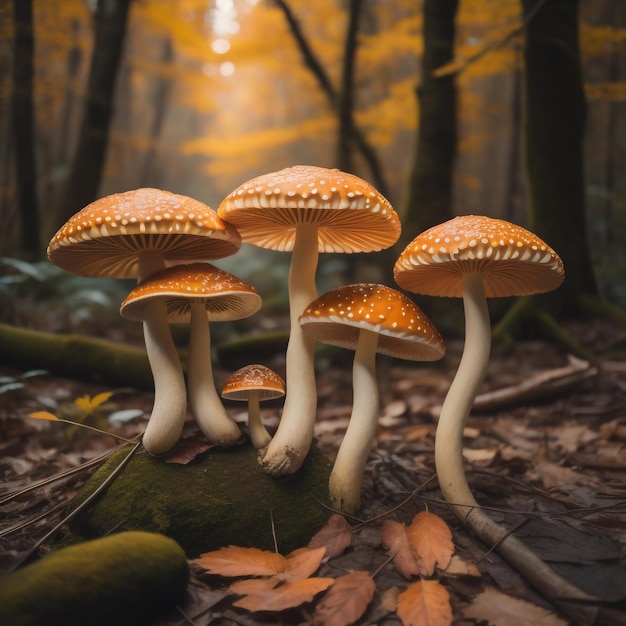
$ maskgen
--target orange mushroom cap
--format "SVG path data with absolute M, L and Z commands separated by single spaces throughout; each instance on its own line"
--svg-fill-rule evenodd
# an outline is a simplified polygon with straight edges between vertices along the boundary
M 377 352 L 386 355 L 409 360 L 419 360 L 428 361 L 440 359 L 445 353 L 444 343 L 439 333 L 416 304 L 402 293 L 383 285 L 366 283 L 338 287 L 321 296 L 309 305 L 301 315 L 299 321 L 305 332 L 319 341 L 345 348 L 354 350 L 357 346 L 360 329 L 365 329 L 379 333 Z
M 262 300 L 254 287 L 237 277 L 208 263 L 193 263 L 173 266 L 154 274 L 134 288 L 120 306 L 120 314 L 128 319 L 138 321 L 143 319 L 143 311 L 148 302 L 155 298 L 165 299 L 167 303 L 167 315 L 170 322 L 188 322 L 191 316 L 190 300 L 203 300 L 208 321 L 227 321 L 245 318 L 255 313 L 261 306 Z
M 482 216 L 460 216 L 434 227 L 417 236 L 402 252 L 394 265 L 394 277 L 399 286 L 412 292 L 436 296 L 462 297 L 462 275 L 468 273 L 482 273 L 486 297 L 519 296 L 550 291 L 556 289 L 564 279 L 563 263 L 557 253 L 538 237 L 526 229 L 506 221 Z
M 225 382 L 222 389 L 222 398 L 234 400 L 248 400 L 250 392 L 258 392 L 258 396 L 259 400 L 267 400 L 279 398 L 285 395 L 285 381 L 276 373 L 268 367 L 258 364 L 253 364 L 244 367 L 238 370 L 229 377 Z
M 284 251 L 293 250 L 296 226 L 312 223 L 318 227 L 319 252 L 347 253 L 377 251 L 393 245 L 399 238 L 401 227 L 399 218 L 390 203 L 370 184 L 357 176 L 333 169 L 314 166 L 300 165 L 256 177 L 246 182 L 229 194 L 217 208 L 220 218 L 235 225 L 244 241 L 261 247 Z
M 138 255 L 153 252 L 163 255 L 163 260 L 176 262 L 217 259 L 233 254 L 241 247 L 241 240 L 235 228 L 222 220 L 214 209 L 190 197 L 152 188 L 142 188 L 104 197 L 93 202 L 71 217 L 51 239 L 47 251 L 49 261 L 67 271 L 84 276 L 103 276 L 121 278 L 138 277 Z

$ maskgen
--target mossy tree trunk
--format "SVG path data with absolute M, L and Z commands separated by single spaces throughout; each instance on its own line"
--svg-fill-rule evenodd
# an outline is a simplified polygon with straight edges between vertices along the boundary
M 551 245 L 563 259 L 566 275 L 564 286 L 551 296 L 551 307 L 556 315 L 575 312 L 581 295 L 596 296 L 598 292 L 593 271 L 588 245 L 585 206 L 585 186 L 583 160 L 583 141 L 586 107 L 579 53 L 578 0 L 522 0 L 525 23 L 523 89 L 524 115 L 524 154 L 527 185 L 529 228 Z
M 402 212 L 403 230 L 402 244 L 406 244 L 423 231 L 452 217 L 452 182 L 454 158 L 457 144 L 457 102 L 454 72 L 439 76 L 434 75 L 435 70 L 449 63 L 454 56 L 455 20 L 459 0 L 425 0 L 423 7 L 423 28 L 424 50 L 422 60 L 422 77 L 416 91 L 419 101 L 418 133 L 409 187 Z

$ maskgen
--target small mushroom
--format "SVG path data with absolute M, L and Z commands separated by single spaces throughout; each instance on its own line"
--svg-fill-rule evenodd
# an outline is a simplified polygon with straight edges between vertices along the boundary
M 285 395 L 285 382 L 277 373 L 265 366 L 258 364 L 254 364 L 243 367 L 231 375 L 224 383 L 221 394 L 223 398 L 233 400 L 248 401 L 248 425 L 252 443 L 255 448 L 260 449 L 268 445 L 271 439 L 270 435 L 263 424 L 260 413 L 260 401 L 279 398 Z
M 168 322 L 190 322 L 188 369 L 189 397 L 193 413 L 202 431 L 211 442 L 223 446 L 231 445 L 237 441 L 241 434 L 237 425 L 227 413 L 216 391 L 213 376 L 209 322 L 235 320 L 247 317 L 255 313 L 261 306 L 261 299 L 255 289 L 244 281 L 208 263 L 195 263 L 174 266 L 156 273 L 133 289 L 121 306 L 120 313 L 126 318 L 138 321 L 143 319 L 157 306 L 164 311 Z M 160 454 L 170 449 L 179 439 L 183 428 L 184 414 L 157 414 L 153 412 L 143 437 L 144 448 L 153 454 Z M 155 343 L 146 341 L 148 351 L 157 350 L 157 357 L 152 359 L 156 388 L 163 388 L 167 394 L 169 376 L 172 370 L 168 363 L 162 370 L 158 369 L 158 339 Z M 160 331 L 169 335 L 167 326 Z
M 192 198 L 153 188 L 142 188 L 104 197 L 90 204 L 69 219 L 51 239 L 47 251 L 49 261 L 67 271 L 83 276 L 125 278 L 136 278 L 140 282 L 170 265 L 190 260 L 212 260 L 233 254 L 241 247 L 241 240 L 235 228 L 221 220 L 212 208 Z M 179 356 L 169 331 L 164 303 L 156 300 L 144 309 L 143 328 L 148 356 L 155 380 L 155 397 L 151 420 L 158 424 L 168 420 L 178 423 L 184 420 L 187 406 L 185 382 Z M 155 455 L 168 450 L 160 447 L 151 449 Z
M 524 228 L 502 220 L 473 215 L 457 217 L 432 228 L 417 236 L 403 251 L 394 266 L 395 281 L 408 291 L 435 296 L 463 297 L 465 316 L 465 343 L 461 360 L 442 407 L 436 432 L 435 459 L 438 478 L 444 496 L 457 516 L 464 521 L 478 505 L 471 492 L 464 473 L 462 450 L 463 429 L 478 389 L 484 378 L 489 358 L 491 342 L 491 327 L 486 298 L 543 293 L 557 288 L 564 279 L 563 264 L 558 255 L 542 240 Z
M 314 341 L 304 335 L 298 323 L 298 316 L 317 295 L 315 278 L 319 252 L 349 253 L 378 251 L 394 244 L 400 235 L 400 219 L 388 201 L 363 179 L 336 169 L 300 165 L 256 177 L 246 182 L 229 194 L 218 207 L 220 217 L 236 226 L 244 242 L 279 251 L 293 251 L 289 275 L 290 334 L 286 357 L 286 377 L 287 389 L 282 416 L 278 429 L 268 447 L 262 451 L 262 466 L 272 475 L 291 474 L 298 470 L 304 460 L 312 442 L 317 400 L 314 367 Z
M 383 285 L 366 283 L 345 286 L 329 291 L 310 304 L 300 317 L 299 322 L 307 335 L 315 340 L 349 349 L 355 350 L 353 366 L 353 407 L 349 424 L 339 448 L 329 482 L 330 499 L 338 509 L 353 514 L 360 505 L 362 480 L 368 455 L 375 437 L 379 412 L 379 401 L 375 362 L 377 353 L 404 359 L 420 361 L 432 361 L 442 358 L 445 348 L 440 335 L 420 309 L 404 294 Z

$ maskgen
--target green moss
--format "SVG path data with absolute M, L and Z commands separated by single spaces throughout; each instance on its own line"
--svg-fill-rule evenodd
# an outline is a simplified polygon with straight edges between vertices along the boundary
M 190 557 L 227 545 L 253 546 L 263 549 L 274 549 L 274 532 L 280 552 L 285 553 L 306 544 L 310 538 L 327 520 L 331 512 L 323 505 L 328 503 L 328 480 L 331 468 L 330 462 L 314 448 L 296 475 L 274 478 L 264 473 L 257 460 L 257 451 L 249 445 L 227 449 L 213 448 L 192 463 L 185 465 L 166 463 L 143 452 L 136 454 L 112 484 L 74 523 L 74 531 L 84 537 L 102 536 L 114 529 L 132 530 L 137 529 L 162 533 L 177 540 Z M 128 452 L 123 450 L 113 457 L 91 479 L 75 501 L 77 505 L 98 487 Z
M 148 623 L 183 599 L 189 575 L 185 553 L 175 541 L 158 534 L 142 532 L 124 532 L 59 550 L 37 562 L 23 568 L 0 582 L 0 623 L 12 626 L 47 626 L 58 624 L 65 626 L 136 625 Z

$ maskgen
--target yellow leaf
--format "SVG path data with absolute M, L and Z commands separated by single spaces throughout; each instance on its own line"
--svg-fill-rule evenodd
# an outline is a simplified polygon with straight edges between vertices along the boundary
M 192 562 L 198 565 L 210 573 L 226 577 L 247 576 L 272 576 L 285 571 L 287 567 L 287 560 L 281 555 L 270 551 L 266 551 L 255 548 L 249 548 L 234 546 L 228 546 L 215 551 L 202 554 Z
M 105 392 L 98 394 L 92 398 L 88 395 L 83 396 L 75 399 L 74 403 L 85 412 L 89 413 L 93 412 L 96 408 L 108 400 L 113 394 L 113 392 Z
M 436 567 L 444 569 L 449 565 L 454 549 L 451 531 L 445 522 L 435 514 L 425 511 L 416 515 L 407 531 L 409 543 L 417 559 L 421 575 L 430 576 L 434 573 Z
M 60 421 L 57 417 L 49 412 L 45 411 L 39 411 L 28 414 L 28 417 L 32 418 L 37 419 L 52 421 Z
M 430 580 L 420 580 L 410 585 L 406 590 L 399 594 L 397 613 L 402 622 L 403 626 L 450 626 L 453 617 L 448 592 L 438 581 Z

